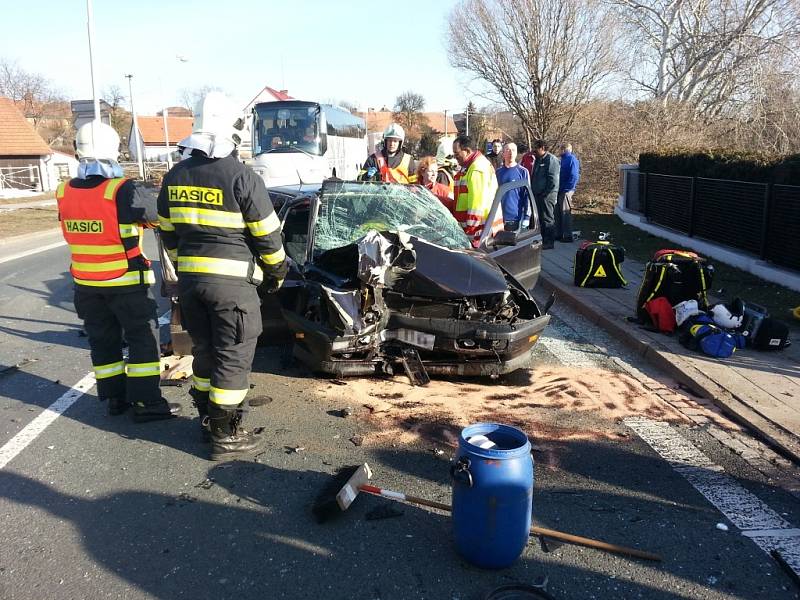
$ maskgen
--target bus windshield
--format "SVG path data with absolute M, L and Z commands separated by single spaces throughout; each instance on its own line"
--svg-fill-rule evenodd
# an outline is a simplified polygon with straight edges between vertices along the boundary
M 322 154 L 320 142 L 320 109 L 318 105 L 277 106 L 273 105 L 256 105 L 255 110 L 255 120 L 253 125 L 254 135 L 253 154 L 257 155 L 269 152 L 285 152 L 300 151 L 318 156 Z

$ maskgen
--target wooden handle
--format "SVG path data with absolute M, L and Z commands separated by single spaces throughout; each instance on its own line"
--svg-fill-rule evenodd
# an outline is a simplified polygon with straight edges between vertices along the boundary
M 658 562 L 662 561 L 661 556 L 644 551 L 608 543 L 605 542 L 545 528 L 533 526 L 530 530 L 531 535 L 546 537 L 574 544 L 603 550 L 614 553 Z
M 612 553 L 659 562 L 663 559 L 658 555 L 649 552 L 605 542 L 541 527 L 534 526 L 530 528 L 530 535 L 546 537 L 564 542 L 602 550 Z M 410 503 L 434 508 L 448 512 L 452 511 L 451 506 L 446 504 L 392 491 L 384 490 L 398 499 L 402 499 Z M 370 489 L 374 486 L 363 486 L 359 488 L 369 493 L 380 495 L 380 488 Z

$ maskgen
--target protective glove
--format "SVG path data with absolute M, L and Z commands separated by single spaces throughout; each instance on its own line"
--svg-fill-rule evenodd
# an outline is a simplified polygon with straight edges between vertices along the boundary
M 263 284 L 265 293 L 276 293 L 282 286 L 284 282 L 284 279 L 267 278 Z
M 367 177 L 370 178 L 374 177 L 378 173 L 378 169 L 376 167 L 372 166 L 367 171 Z

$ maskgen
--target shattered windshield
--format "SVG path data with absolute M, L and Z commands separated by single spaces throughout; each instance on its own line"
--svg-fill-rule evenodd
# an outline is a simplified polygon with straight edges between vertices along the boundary
M 314 235 L 314 255 L 355 242 L 371 230 L 404 232 L 449 249 L 463 249 L 471 247 L 468 239 L 459 225 L 440 201 L 427 190 L 419 186 L 408 186 L 380 183 L 335 183 L 325 183 L 322 190 L 320 207 Z

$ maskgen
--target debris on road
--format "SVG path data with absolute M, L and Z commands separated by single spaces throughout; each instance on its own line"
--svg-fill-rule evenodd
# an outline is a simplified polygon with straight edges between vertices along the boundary
M 18 371 L 23 367 L 29 364 L 33 363 L 38 362 L 39 359 L 33 358 L 26 358 L 19 362 L 19 363 L 0 369 L 0 377 L 12 374 Z
M 727 531 L 730 529 L 729 528 L 726 524 L 722 523 L 717 523 L 716 526 L 717 529 L 723 531 Z
M 248 399 L 248 405 L 251 407 L 257 407 L 266 405 L 272 403 L 273 398 L 269 396 L 256 396 Z
M 284 449 L 287 454 L 299 453 L 305 450 L 305 447 L 301 446 L 284 446 Z
M 380 505 L 366 513 L 364 518 L 367 520 L 380 520 L 404 516 L 404 511 L 399 510 L 387 504 L 383 505 Z
M 361 436 L 356 435 L 349 438 L 349 441 L 353 443 L 356 447 L 362 446 L 364 438 Z
M 194 485 L 194 488 L 209 489 L 215 485 L 215 480 L 212 478 L 206 478 L 201 482 L 197 484 Z

